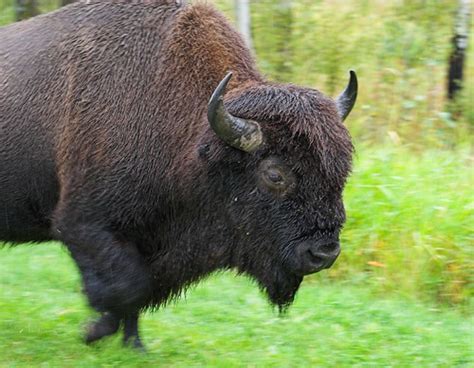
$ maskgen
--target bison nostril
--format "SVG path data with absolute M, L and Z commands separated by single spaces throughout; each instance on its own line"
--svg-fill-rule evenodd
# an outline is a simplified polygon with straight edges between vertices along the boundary
M 319 248 L 319 251 L 326 254 L 333 253 L 339 250 L 339 244 L 336 242 L 331 242 L 329 243 L 322 244 Z
M 297 271 L 299 274 L 306 275 L 320 271 L 323 269 L 331 267 L 339 255 L 339 242 L 336 240 L 320 240 L 315 242 L 307 241 L 300 244 L 297 249 L 298 259 L 298 264 Z
M 308 249 L 307 254 L 308 260 L 310 260 L 311 264 L 316 265 L 322 265 L 325 261 L 325 257 L 322 256 L 320 252 L 315 252 L 312 248 Z

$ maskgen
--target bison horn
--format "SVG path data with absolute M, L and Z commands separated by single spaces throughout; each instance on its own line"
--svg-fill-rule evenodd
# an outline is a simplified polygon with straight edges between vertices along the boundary
M 355 103 L 357 98 L 358 88 L 358 84 L 357 77 L 355 71 L 350 70 L 350 79 L 348 84 L 345 90 L 337 97 L 336 102 L 337 108 L 342 120 L 344 121 L 351 111 Z
M 208 120 L 211 127 L 218 137 L 231 146 L 240 150 L 247 152 L 252 152 L 258 149 L 262 145 L 263 138 L 260 126 L 257 122 L 236 117 L 230 114 L 224 106 L 223 97 L 228 83 L 232 77 L 232 73 L 228 73 L 223 80 L 219 83 L 210 100 L 208 106 Z

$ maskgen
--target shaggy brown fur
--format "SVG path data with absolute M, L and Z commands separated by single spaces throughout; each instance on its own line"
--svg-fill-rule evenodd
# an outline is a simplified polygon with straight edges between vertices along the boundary
M 324 246 L 327 252 L 338 252 L 338 235 L 345 218 L 341 193 L 351 165 L 352 144 L 333 101 L 312 89 L 269 83 L 257 71 L 254 60 L 242 40 L 218 11 L 206 4 L 189 5 L 173 0 L 87 0 L 36 18 L 0 29 L 0 209 L 0 239 L 12 242 L 37 241 L 54 238 L 64 242 L 79 267 L 90 304 L 104 315 L 89 331 L 88 342 L 116 332 L 122 319 L 125 324 L 125 339 L 139 346 L 136 320 L 140 309 L 162 305 L 189 285 L 215 270 L 234 268 L 255 278 L 274 304 L 284 307 L 291 303 L 303 277 L 301 258 Z M 224 104 L 233 115 L 260 123 L 266 144 L 252 154 L 229 147 L 212 131 L 206 117 L 207 103 L 214 89 L 229 70 L 234 73 Z M 269 173 L 272 169 L 292 184 L 283 190 L 272 190 Z

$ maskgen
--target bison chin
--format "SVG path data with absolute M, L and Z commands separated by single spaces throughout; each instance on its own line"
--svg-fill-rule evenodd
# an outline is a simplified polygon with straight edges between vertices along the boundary
M 263 276 L 261 275 L 254 275 L 260 286 L 267 295 L 271 303 L 279 308 L 279 312 L 284 312 L 293 302 L 296 294 L 304 277 L 280 271 L 276 271 L 271 274 Z

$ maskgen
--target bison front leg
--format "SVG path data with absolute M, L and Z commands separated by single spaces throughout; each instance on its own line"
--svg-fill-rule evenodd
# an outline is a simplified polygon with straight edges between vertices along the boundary
M 84 290 L 92 307 L 103 314 L 101 318 L 90 326 L 86 338 L 86 342 L 92 342 L 117 331 L 122 320 L 125 330 L 125 342 L 132 342 L 132 346 L 141 347 L 141 343 L 138 335 L 138 311 L 148 303 L 152 294 L 152 276 L 148 265 L 134 245 L 129 243 L 117 240 L 110 232 L 100 229 L 96 226 L 85 224 L 80 225 L 62 222 L 57 224 L 58 238 L 64 242 L 69 250 L 79 269 L 83 280 Z
M 86 343 L 89 344 L 105 337 L 115 334 L 119 329 L 121 322 L 123 323 L 124 333 L 123 342 L 125 346 L 129 346 L 141 350 L 145 350 L 139 335 L 138 326 L 139 313 L 137 312 L 127 316 L 121 317 L 109 312 L 105 312 L 99 319 L 88 326 L 85 338 Z
M 144 350 L 144 347 L 141 341 L 138 330 L 138 322 L 139 314 L 135 313 L 124 318 L 124 345 L 133 347 L 140 350 Z

